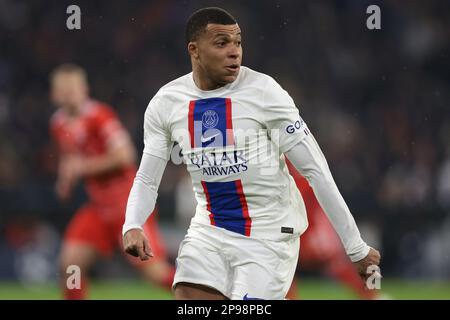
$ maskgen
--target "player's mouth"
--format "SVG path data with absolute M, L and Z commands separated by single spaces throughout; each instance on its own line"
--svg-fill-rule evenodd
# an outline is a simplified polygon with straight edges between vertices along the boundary
M 226 66 L 226 69 L 232 73 L 236 73 L 239 69 L 240 66 L 237 64 L 231 64 L 233 65 Z

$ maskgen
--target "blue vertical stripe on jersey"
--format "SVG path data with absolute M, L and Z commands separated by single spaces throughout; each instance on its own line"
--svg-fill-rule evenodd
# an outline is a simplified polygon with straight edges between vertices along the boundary
M 207 201 L 208 202 L 207 206 L 212 215 L 211 220 L 218 227 L 247 236 L 250 236 L 251 219 L 248 215 L 248 210 L 246 201 L 242 189 L 237 187 L 242 184 L 235 181 L 223 182 L 210 182 L 202 181 L 205 194 L 208 194 Z
M 189 126 L 191 135 L 194 134 L 194 139 L 191 139 L 191 147 L 222 147 L 233 143 L 232 139 L 227 137 L 227 116 L 228 118 L 228 129 L 231 130 L 231 108 L 231 104 L 228 98 L 209 98 L 197 100 L 190 104 Z M 205 119 L 210 120 L 209 124 Z M 229 105 L 227 108 L 227 99 Z

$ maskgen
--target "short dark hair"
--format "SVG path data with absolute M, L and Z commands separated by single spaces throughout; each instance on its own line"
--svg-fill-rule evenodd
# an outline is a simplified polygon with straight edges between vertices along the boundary
M 229 13 L 225 10 L 218 7 L 206 7 L 208 8 L 203 8 L 193 13 L 189 18 L 186 25 L 186 44 L 191 41 L 195 41 L 201 32 L 203 32 L 206 27 L 209 23 L 228 25 L 235 24 L 237 23 L 236 19 Z

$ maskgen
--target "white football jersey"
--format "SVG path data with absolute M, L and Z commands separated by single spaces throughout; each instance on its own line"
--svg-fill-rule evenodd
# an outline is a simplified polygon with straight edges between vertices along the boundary
M 271 77 L 242 66 L 237 79 L 233 82 L 217 89 L 208 91 L 201 90 L 195 85 L 192 72 L 173 81 L 161 88 L 150 102 L 145 114 L 144 127 L 144 152 L 169 160 L 173 144 L 178 142 L 191 177 L 198 205 L 193 220 L 198 223 L 212 225 L 253 238 L 270 239 L 283 239 L 300 235 L 307 227 L 307 218 L 304 203 L 293 179 L 289 174 L 282 154 L 301 141 L 309 132 L 289 94 Z

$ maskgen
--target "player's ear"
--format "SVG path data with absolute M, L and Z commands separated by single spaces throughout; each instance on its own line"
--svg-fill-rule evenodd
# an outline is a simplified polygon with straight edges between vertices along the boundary
M 196 41 L 192 41 L 188 43 L 187 48 L 189 53 L 192 58 L 197 59 L 198 57 L 198 46 Z

